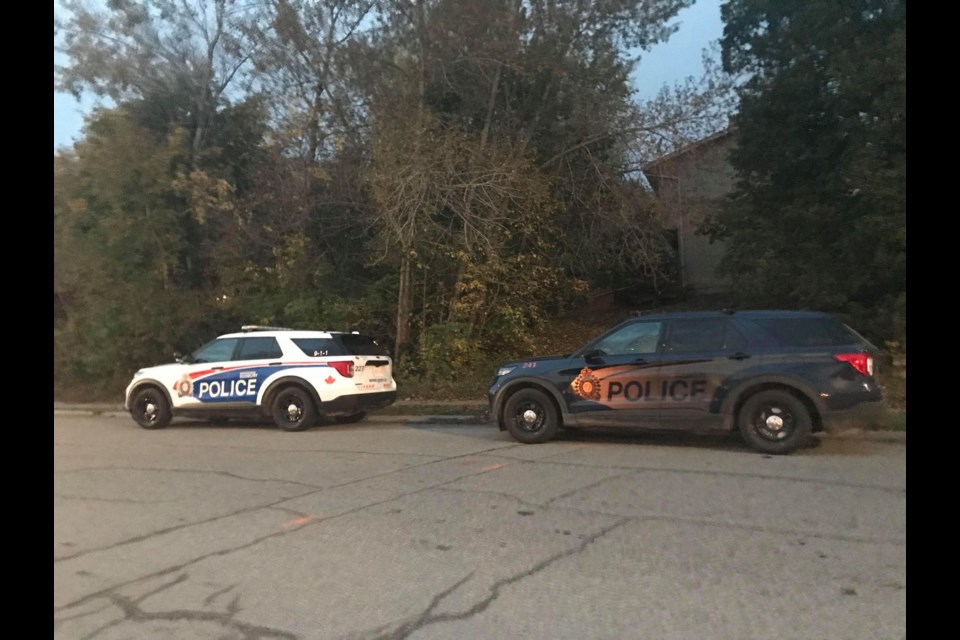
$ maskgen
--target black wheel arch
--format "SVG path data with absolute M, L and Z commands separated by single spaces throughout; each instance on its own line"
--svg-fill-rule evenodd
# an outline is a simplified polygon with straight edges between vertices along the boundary
M 732 390 L 725 399 L 721 407 L 724 429 L 732 431 L 737 430 L 737 418 L 741 409 L 748 399 L 761 391 L 772 390 L 779 390 L 788 392 L 804 404 L 809 413 L 814 432 L 821 431 L 823 427 L 823 416 L 825 409 L 819 398 L 819 393 L 808 385 L 795 379 L 779 376 L 770 376 L 759 379 L 753 379 L 746 381 L 740 386 Z
M 125 409 L 130 410 L 130 404 L 135 396 L 146 387 L 150 387 L 158 389 L 164 396 L 172 412 L 174 408 L 173 401 L 169 391 L 162 383 L 154 379 L 145 379 L 138 382 L 132 387 L 125 401 Z
M 506 430 L 503 418 L 503 408 L 510 397 L 519 391 L 525 389 L 534 389 L 545 393 L 553 404 L 560 419 L 561 425 L 567 421 L 568 413 L 561 394 L 553 386 L 535 378 L 522 378 L 511 382 L 499 390 L 494 400 L 493 413 L 495 417 L 500 431 Z

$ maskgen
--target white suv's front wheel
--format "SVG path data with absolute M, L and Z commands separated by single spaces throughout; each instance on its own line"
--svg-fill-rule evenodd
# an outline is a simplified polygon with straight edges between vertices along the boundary
M 158 429 L 166 427 L 170 423 L 172 416 L 170 406 L 162 391 L 154 387 L 146 387 L 136 393 L 130 407 L 131 415 L 138 425 L 146 429 Z

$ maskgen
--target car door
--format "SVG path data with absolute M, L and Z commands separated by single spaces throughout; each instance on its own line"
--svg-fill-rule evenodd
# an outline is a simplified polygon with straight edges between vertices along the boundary
M 177 388 L 175 403 L 186 408 L 202 408 L 220 409 L 249 407 L 255 405 L 260 384 L 269 374 L 271 369 L 281 364 L 283 353 L 275 337 L 268 336 L 243 337 L 218 339 L 199 349 L 194 353 Z
M 667 324 L 660 365 L 660 416 L 664 427 L 692 428 L 720 426 L 719 407 L 729 388 L 731 380 L 746 367 L 752 365 L 758 354 L 756 349 L 730 318 L 718 317 L 684 318 L 671 319 Z
M 657 423 L 658 417 L 657 405 L 650 401 L 649 392 L 657 387 L 660 356 L 659 347 L 664 323 L 660 320 L 637 319 L 619 326 L 595 340 L 575 354 L 571 360 L 571 378 L 562 391 L 570 413 L 576 416 L 578 424 L 591 425 L 637 426 Z

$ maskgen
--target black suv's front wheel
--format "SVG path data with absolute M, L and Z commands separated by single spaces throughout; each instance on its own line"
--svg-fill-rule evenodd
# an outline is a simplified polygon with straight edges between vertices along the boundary
M 738 415 L 738 427 L 742 437 L 752 448 L 763 453 L 776 454 L 785 454 L 808 445 L 811 437 L 812 421 L 810 413 L 802 401 L 788 391 L 776 389 L 759 391 L 747 400 L 742 406 Z
M 518 391 L 508 398 L 503 409 L 503 419 L 505 427 L 512 436 L 520 442 L 528 444 L 547 442 L 555 436 L 560 426 L 559 416 L 556 407 L 544 392 L 531 388 L 526 388 Z

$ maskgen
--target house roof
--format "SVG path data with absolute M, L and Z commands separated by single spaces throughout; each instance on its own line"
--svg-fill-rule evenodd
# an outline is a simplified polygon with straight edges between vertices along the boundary
M 645 173 L 654 169 L 662 163 L 678 158 L 702 147 L 727 137 L 735 132 L 735 128 L 729 127 L 714 134 L 654 160 L 644 165 L 642 169 Z

